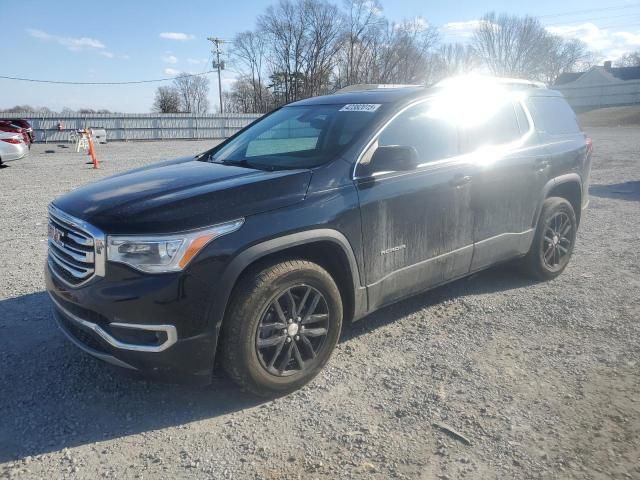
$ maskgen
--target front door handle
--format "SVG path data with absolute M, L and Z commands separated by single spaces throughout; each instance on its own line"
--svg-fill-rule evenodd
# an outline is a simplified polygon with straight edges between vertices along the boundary
M 453 179 L 449 182 L 451 186 L 456 187 L 461 187 L 471 182 L 472 178 L 471 176 L 456 175 Z

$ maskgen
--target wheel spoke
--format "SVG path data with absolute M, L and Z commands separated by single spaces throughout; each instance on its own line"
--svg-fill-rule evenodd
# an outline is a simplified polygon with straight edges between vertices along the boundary
M 280 320 L 286 324 L 287 323 L 287 319 L 283 311 L 281 305 L 280 307 L 279 299 L 274 300 L 274 306 L 277 314 Z
M 305 329 L 303 334 L 308 337 L 317 337 L 326 335 L 328 329 L 324 328 L 311 328 L 309 329 Z
M 321 298 L 320 294 L 316 292 L 316 293 L 309 307 L 305 313 L 305 317 L 303 318 L 302 323 L 303 324 L 307 323 L 307 322 L 310 317 L 314 312 Z
M 291 342 L 281 362 L 280 362 L 278 370 L 281 372 L 285 370 L 290 360 L 294 342 Z
M 287 325 L 286 323 L 277 322 L 275 323 L 265 323 L 260 326 L 260 328 L 264 330 L 284 329 L 288 326 Z
M 564 229 L 561 230 L 560 234 L 562 237 L 566 237 L 569 232 L 571 231 L 572 227 L 571 223 L 568 220 L 567 223 Z
M 289 315 L 290 317 L 294 317 L 296 316 L 297 308 L 295 300 L 291 291 L 291 289 L 288 289 L 286 293 L 288 305 L 289 305 Z
M 274 365 L 277 359 L 281 353 L 286 341 L 285 342 L 286 337 L 282 339 L 282 340 L 278 345 L 275 352 L 268 365 L 268 368 L 273 368 Z
M 562 247 L 559 243 L 557 247 L 561 254 L 564 255 L 568 252 L 568 249 L 563 246 Z
M 303 310 L 308 298 L 310 293 L 311 293 L 311 288 L 307 287 L 305 292 L 299 304 L 299 306 L 297 312 L 295 312 L 295 316 L 301 316 Z
M 305 362 L 303 360 L 298 347 L 296 343 L 292 341 L 292 345 L 294 356 L 300 368 L 300 369 L 304 369 Z
M 544 254 L 544 258 L 548 264 L 551 260 L 552 255 L 555 249 L 553 243 L 551 243 L 547 249 Z
M 316 357 L 316 353 L 309 339 L 303 334 L 301 337 L 302 341 L 307 348 L 308 351 L 312 359 Z
M 553 239 L 550 237 L 546 235 L 544 236 L 544 240 L 548 242 L 550 244 L 554 243 L 553 242 Z
M 265 339 L 261 338 L 258 338 L 257 342 L 258 348 L 263 349 L 261 348 L 271 347 L 276 345 L 282 341 L 285 341 L 286 335 L 281 335 L 277 336 L 273 336 Z
M 310 315 L 304 319 L 301 323 L 304 325 L 316 323 L 320 321 L 328 319 L 328 314 L 324 313 L 326 314 L 316 314 Z

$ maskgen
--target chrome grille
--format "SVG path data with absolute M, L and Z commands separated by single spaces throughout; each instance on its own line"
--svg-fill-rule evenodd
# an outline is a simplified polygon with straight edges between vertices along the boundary
M 99 267 L 102 260 L 104 244 L 101 233 L 89 225 L 66 214 L 55 207 L 50 205 L 49 210 L 48 237 L 48 262 L 53 272 L 60 278 L 70 285 L 77 286 L 87 281 L 96 274 L 101 274 L 103 269 Z

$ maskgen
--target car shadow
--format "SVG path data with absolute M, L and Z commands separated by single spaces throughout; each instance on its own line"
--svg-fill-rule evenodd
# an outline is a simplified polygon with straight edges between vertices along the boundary
M 537 282 L 524 276 L 513 263 L 505 263 L 433 289 L 382 308 L 345 328 L 342 333 L 340 341 L 345 342 L 389 324 L 423 309 L 435 306 L 447 301 L 468 296 L 502 292 L 530 286 Z
M 640 181 L 628 181 L 623 183 L 604 185 L 600 184 L 591 185 L 589 188 L 589 194 L 598 197 L 618 199 L 629 201 L 640 201 Z
M 205 387 L 166 384 L 150 381 L 99 361 L 81 352 L 67 341 L 57 329 L 52 318 L 50 302 L 45 291 L 0 301 L 0 447 L 0 463 L 82 445 L 212 418 L 257 406 L 267 401 L 243 392 L 217 372 L 212 385 Z M 346 328 L 340 342 L 346 342 L 417 311 L 456 297 L 494 292 L 524 287 L 531 283 L 516 275 L 508 267 L 500 267 L 450 284 L 387 307 Z

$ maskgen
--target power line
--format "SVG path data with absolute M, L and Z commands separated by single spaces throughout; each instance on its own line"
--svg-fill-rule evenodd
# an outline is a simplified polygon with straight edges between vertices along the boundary
M 603 20 L 608 22 L 609 20 L 617 18 L 624 18 L 628 19 L 631 17 L 636 17 L 640 11 L 635 13 L 626 13 L 621 15 L 617 15 L 604 17 L 594 17 L 577 20 L 573 20 L 566 22 L 562 22 L 546 23 L 545 26 L 571 25 L 575 24 L 591 22 L 599 20 Z
M 0 79 L 38 83 L 40 83 L 74 85 L 125 85 L 136 84 L 155 83 L 175 80 L 176 77 L 157 79 L 142 80 L 118 82 L 88 82 L 66 81 L 48 80 L 0 75 Z M 201 73 L 181 75 L 183 77 L 193 77 L 206 75 L 214 72 L 214 70 L 210 70 Z
M 580 10 L 573 11 L 553 14 L 541 15 L 536 15 L 537 18 L 552 18 L 557 17 L 579 15 L 579 14 L 603 11 L 620 10 L 630 8 L 635 8 L 640 6 L 640 3 L 636 3 L 632 4 L 628 4 L 615 6 L 596 8 Z
M 596 26 L 599 30 L 610 29 L 614 29 L 634 27 L 640 27 L 640 23 L 631 23 L 633 24 L 611 25 Z M 584 30 L 584 26 L 578 26 L 566 30 L 562 29 L 560 33 L 564 34 L 569 33 L 579 32 Z M 557 29 L 560 27 L 554 27 Z

